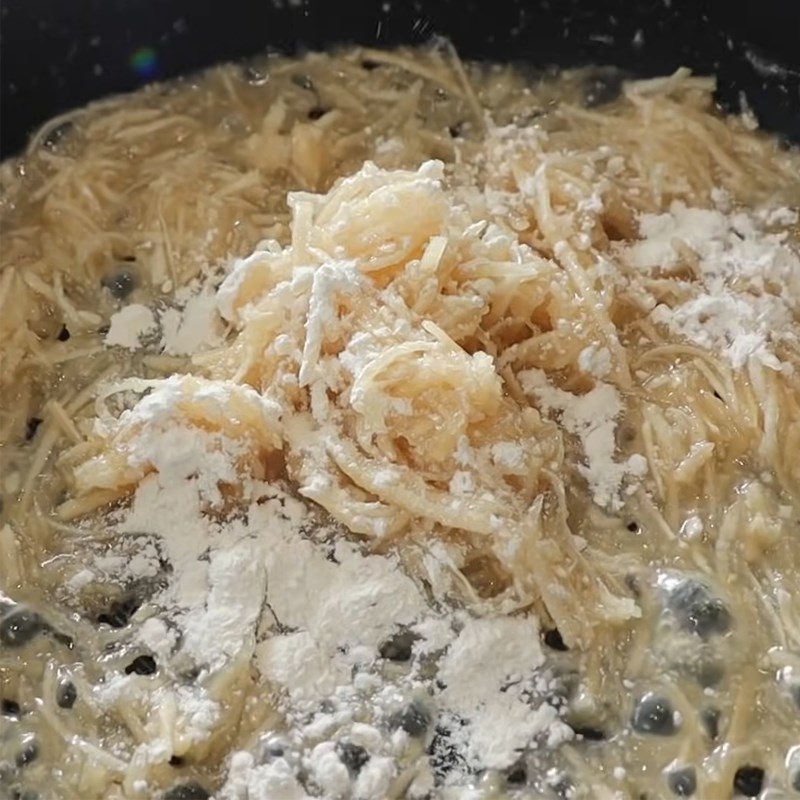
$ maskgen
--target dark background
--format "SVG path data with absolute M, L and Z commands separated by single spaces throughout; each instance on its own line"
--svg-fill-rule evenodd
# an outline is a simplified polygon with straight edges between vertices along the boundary
M 720 78 L 719 98 L 725 106 L 736 109 L 742 90 L 763 124 L 800 143 L 800 0 L 750 0 L 738 6 L 721 0 L 426 0 L 179 0 L 0 0 L 0 152 L 6 157 L 20 148 L 33 128 L 55 114 L 109 93 L 132 89 L 149 80 L 169 77 L 223 60 L 237 59 L 272 47 L 290 51 L 298 47 L 316 47 L 344 40 L 387 45 L 403 42 L 424 42 L 435 33 L 451 37 L 462 56 L 569 66 L 590 63 L 613 63 L 642 75 L 665 73 L 685 64 L 700 72 L 716 72 Z M 156 61 L 153 72 L 143 77 L 132 65 L 132 56 L 144 46 L 155 49 Z

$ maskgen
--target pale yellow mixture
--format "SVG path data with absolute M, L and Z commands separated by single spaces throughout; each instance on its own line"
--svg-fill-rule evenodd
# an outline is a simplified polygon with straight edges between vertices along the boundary
M 20 157 L 2 164 L 0 308 L 0 611 L 0 797 L 22 798 L 272 798 L 234 791 L 227 777 L 230 756 L 287 727 L 247 652 L 197 679 L 222 710 L 213 729 L 198 740 L 174 735 L 171 750 L 144 761 L 133 755 L 170 725 L 146 696 L 178 680 L 142 662 L 132 672 L 143 693 L 132 703 L 100 702 L 98 691 L 130 656 L 149 603 L 125 585 L 76 579 L 112 543 L 117 522 L 157 463 L 132 457 L 138 440 L 161 430 L 149 416 L 121 416 L 146 394 L 172 403 L 170 419 L 235 445 L 238 474 L 283 483 L 363 549 L 397 554 L 408 574 L 423 585 L 423 551 L 434 543 L 451 561 L 455 577 L 443 597 L 476 617 L 537 615 L 561 717 L 576 735 L 520 754 L 515 765 L 449 777 L 446 757 L 426 795 L 411 773 L 436 752 L 442 729 L 417 730 L 386 797 L 620 798 L 800 797 L 800 158 L 744 119 L 723 117 L 713 108 L 713 80 L 682 72 L 654 81 L 624 82 L 612 68 L 545 74 L 498 65 L 464 64 L 441 43 L 427 50 L 347 51 L 218 67 L 197 76 L 95 104 L 47 124 Z M 164 310 L 196 278 L 218 290 L 220 339 L 194 356 L 167 352 L 154 341 L 132 351 L 105 343 L 112 316 L 131 303 Z M 209 515 L 230 513 L 242 496 L 234 480 Z M 332 796 L 299 766 L 295 778 L 309 796 Z M 203 399 L 223 386 L 222 413 L 208 411 Z M 350 787 L 336 797 L 372 797 Z

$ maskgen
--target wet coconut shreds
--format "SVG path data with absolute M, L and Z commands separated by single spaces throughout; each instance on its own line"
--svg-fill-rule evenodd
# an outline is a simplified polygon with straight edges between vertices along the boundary
M 391 800 L 484 800 L 768 797 L 800 786 L 800 616 L 798 518 L 800 423 L 800 184 L 797 154 L 712 109 L 713 81 L 688 74 L 628 83 L 614 70 L 578 70 L 539 80 L 516 68 L 466 64 L 443 42 L 425 51 L 348 51 L 213 69 L 195 82 L 89 109 L 56 136 L 35 136 L 24 160 L 2 165 L 5 249 L 0 285 L 4 469 L 0 533 L 0 791 L 12 797 L 123 800 Z

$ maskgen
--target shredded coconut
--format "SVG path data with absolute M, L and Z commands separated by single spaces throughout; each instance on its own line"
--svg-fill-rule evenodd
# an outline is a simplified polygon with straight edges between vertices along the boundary
M 216 292 L 210 282 L 179 291 L 166 310 L 131 306 L 114 316 L 106 342 L 134 349 L 160 330 L 160 352 L 186 356 L 221 343 L 226 319 L 252 349 L 249 365 L 275 369 L 240 385 L 222 380 L 169 378 L 117 418 L 102 415 L 95 425 L 124 457 L 126 487 L 136 486 L 130 505 L 110 518 L 116 541 L 91 568 L 72 577 L 70 588 L 89 588 L 98 573 L 157 581 L 128 645 L 195 679 L 190 685 L 164 686 L 111 666 L 93 692 L 99 707 L 142 709 L 150 740 L 133 746 L 133 757 L 161 763 L 185 742 L 207 742 L 224 707 L 212 688 L 236 679 L 256 681 L 278 723 L 280 746 L 263 737 L 230 757 L 221 800 L 332 798 L 383 800 L 405 769 L 409 797 L 426 797 L 443 783 L 470 797 L 475 773 L 507 769 L 538 746 L 553 747 L 573 736 L 563 721 L 558 679 L 549 671 L 530 597 L 476 598 L 469 615 L 452 600 L 476 589 L 465 576 L 471 553 L 421 535 L 419 549 L 392 550 L 393 525 L 461 529 L 497 542 L 492 555 L 514 553 L 519 544 L 507 531 L 532 519 L 540 502 L 529 468 L 551 426 L 532 408 L 517 408 L 503 390 L 503 376 L 490 353 L 460 347 L 455 331 L 462 315 L 492 315 L 492 303 L 514 303 L 481 274 L 488 253 L 502 272 L 523 266 L 531 279 L 549 274 L 552 287 L 567 274 L 587 307 L 603 281 L 627 281 L 602 259 L 586 270 L 570 262 L 573 244 L 558 239 L 548 261 L 489 219 L 507 215 L 512 228 L 525 229 L 525 205 L 540 199 L 547 177 L 546 163 L 519 179 L 518 190 L 462 191 L 463 208 L 442 191 L 443 165 L 429 161 L 417 171 L 389 175 L 370 164 L 332 189 L 340 199 L 297 193 L 288 198 L 295 217 L 291 246 L 268 243 L 235 265 Z M 701 346 L 723 351 L 737 368 L 754 358 L 777 370 L 773 329 L 786 326 L 795 308 L 800 261 L 785 240 L 767 230 L 783 213 L 723 213 L 724 197 L 716 209 L 693 209 L 676 202 L 666 214 L 640 216 L 640 241 L 617 247 L 633 273 L 631 289 L 649 320 Z M 579 339 L 577 365 L 584 394 L 555 387 L 542 369 L 523 369 L 514 376 L 525 394 L 568 435 L 566 461 L 582 476 L 596 505 L 619 512 L 649 469 L 644 454 L 619 454 L 615 435 L 625 408 L 619 337 L 611 324 Z M 310 465 L 296 474 L 299 494 L 345 519 L 354 533 L 384 538 L 374 553 L 310 504 L 265 478 L 267 454 Z M 476 270 L 476 279 L 458 295 L 438 295 L 436 270 L 449 249 L 476 247 L 459 268 Z M 526 506 L 507 511 L 483 473 L 534 484 Z M 579 203 L 577 246 L 588 257 L 603 197 L 599 190 Z M 633 600 L 616 598 L 602 582 L 576 573 L 574 585 L 598 591 L 598 604 L 626 619 L 637 611 Z M 502 185 L 517 177 L 498 155 L 519 146 L 517 126 L 491 131 Z M 411 452 L 424 443 L 431 480 L 409 484 L 398 441 Z M 390 387 L 410 385 L 434 363 L 439 371 L 437 389 L 392 395 Z M 488 439 L 471 418 L 488 428 L 507 399 L 517 425 Z M 657 303 L 648 282 L 679 275 L 676 301 Z M 465 301 L 446 322 L 426 317 L 426 303 Z M 590 542 L 573 534 L 562 562 L 572 570 Z M 680 532 L 686 541 L 703 535 L 702 519 L 691 517 Z M 432 280 L 413 283 L 420 297 L 405 297 L 401 277 L 428 275 Z M 131 558 L 124 541 L 144 535 L 154 541 Z M 362 469 L 363 453 L 341 439 L 345 427 L 377 466 Z M 369 320 L 365 330 L 347 330 L 348 314 Z M 553 334 L 569 336 L 567 321 L 554 318 Z M 538 298 L 521 319 L 530 326 L 542 301 Z M 403 269 L 395 284 L 381 284 L 387 273 Z M 267 326 L 247 341 L 253 319 Z M 133 380 L 136 391 L 151 389 L 155 382 Z M 432 229 L 423 236 L 414 228 L 421 220 Z M 389 438 L 389 418 L 401 433 Z M 588 314 L 575 327 L 593 325 Z M 529 435 L 534 421 L 543 437 Z

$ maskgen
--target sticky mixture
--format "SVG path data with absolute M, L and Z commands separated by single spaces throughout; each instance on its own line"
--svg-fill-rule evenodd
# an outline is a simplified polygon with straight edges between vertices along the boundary
M 0 793 L 12 799 L 441 800 L 800 797 L 800 277 L 800 155 L 713 107 L 713 80 L 683 71 L 655 80 L 629 81 L 611 67 L 554 73 L 461 61 L 446 43 L 419 50 L 354 50 L 229 65 L 64 115 L 33 136 L 26 154 L 2 164 L 0 308 L 2 496 L 0 527 Z

